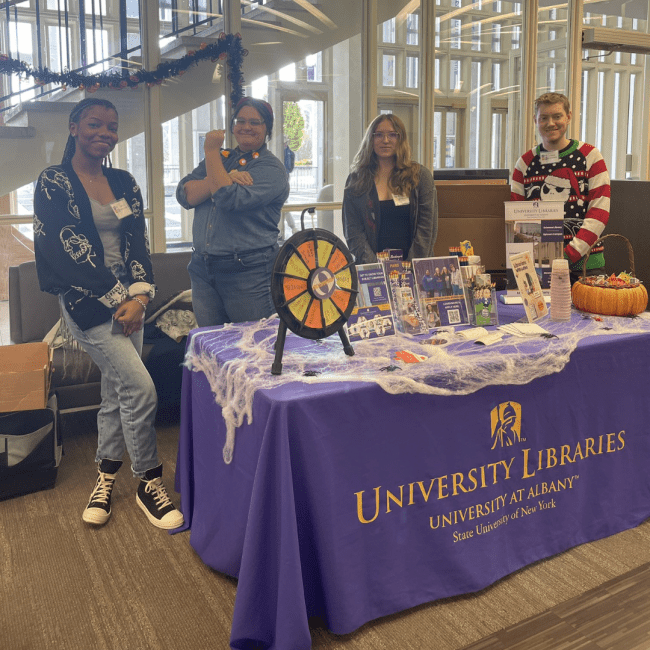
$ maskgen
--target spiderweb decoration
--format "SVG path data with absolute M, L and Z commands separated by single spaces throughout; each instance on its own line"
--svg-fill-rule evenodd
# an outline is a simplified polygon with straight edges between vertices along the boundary
M 355 343 L 355 356 L 345 356 L 337 336 L 313 342 L 290 333 L 287 337 L 282 375 L 271 375 L 279 319 L 271 317 L 255 323 L 229 324 L 219 328 L 194 330 L 185 359 L 185 367 L 205 374 L 226 423 L 227 433 L 223 454 L 226 464 L 232 461 L 236 430 L 245 420 L 251 424 L 253 397 L 257 390 L 274 388 L 290 382 L 318 383 L 352 381 L 377 383 L 389 394 L 418 393 L 441 395 L 467 395 L 490 385 L 520 385 L 563 370 L 580 340 L 594 336 L 610 336 L 650 332 L 650 315 L 646 312 L 634 318 L 578 316 L 574 311 L 572 324 L 544 320 L 541 324 L 551 335 L 522 338 L 509 336 L 487 347 L 462 339 L 453 327 L 442 328 L 417 337 L 402 334 Z M 403 363 L 394 357 L 402 349 L 425 358 L 419 363 Z

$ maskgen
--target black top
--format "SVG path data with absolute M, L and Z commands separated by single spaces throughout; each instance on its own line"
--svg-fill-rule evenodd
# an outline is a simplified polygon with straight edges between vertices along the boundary
M 380 201 L 380 226 L 378 238 L 378 251 L 382 251 L 386 249 L 402 249 L 405 260 L 411 247 L 411 234 L 410 209 L 408 204 L 399 206 L 395 205 L 393 199 Z

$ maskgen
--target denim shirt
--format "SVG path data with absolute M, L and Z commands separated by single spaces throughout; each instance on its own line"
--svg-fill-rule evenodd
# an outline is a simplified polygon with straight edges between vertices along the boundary
M 264 146 L 259 151 L 259 157 L 254 158 L 251 152 L 244 154 L 235 150 L 230 151 L 227 157 L 221 158 L 227 172 L 234 170 L 249 172 L 253 180 L 253 185 L 245 186 L 234 183 L 219 189 L 207 200 L 194 208 L 193 233 L 193 245 L 196 253 L 222 256 L 264 248 L 278 243 L 281 210 L 290 192 L 288 175 L 283 163 Z M 178 201 L 185 209 L 193 209 L 187 200 L 184 185 L 191 180 L 203 180 L 207 175 L 205 159 L 196 168 L 179 182 L 176 195 Z

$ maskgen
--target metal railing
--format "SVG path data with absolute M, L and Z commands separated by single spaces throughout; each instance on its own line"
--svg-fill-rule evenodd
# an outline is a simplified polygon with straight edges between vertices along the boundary
M 133 9 L 134 4 L 123 0 L 115 0 L 117 12 L 107 11 L 107 0 L 56 0 L 57 9 L 49 9 L 47 0 L 34 0 L 34 6 L 23 7 L 19 0 L 0 1 L 0 27 L 7 54 L 10 58 L 26 63 L 38 70 L 46 68 L 51 72 L 84 73 L 92 69 L 116 73 L 125 78 L 132 74 L 131 59 L 141 56 L 139 9 Z M 189 33 L 194 34 L 212 30 L 216 35 L 223 24 L 223 0 L 162 0 L 158 3 L 161 16 L 161 39 L 167 39 Z M 0 114 L 21 102 L 42 98 L 63 89 L 61 83 L 40 84 L 29 78 L 25 81 L 16 74 L 3 76 L 4 86 L 0 86 Z M 25 25 L 31 25 L 30 39 L 25 35 Z M 252 11 L 250 6 L 242 7 L 242 13 Z M 128 45 L 137 34 L 137 44 Z
M 318 189 L 318 167 L 314 166 L 309 166 L 297 165 L 291 172 L 289 177 L 291 190 L 301 190 Z

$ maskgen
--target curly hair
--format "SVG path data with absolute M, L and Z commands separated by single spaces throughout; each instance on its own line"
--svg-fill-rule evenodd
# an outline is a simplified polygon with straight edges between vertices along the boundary
M 397 147 L 394 166 L 388 181 L 389 189 L 394 193 L 408 195 L 419 184 L 420 165 L 411 159 L 411 150 L 408 141 L 405 127 L 400 118 L 392 113 L 378 115 L 371 123 L 366 131 L 359 149 L 353 161 L 350 176 L 346 189 L 350 189 L 358 195 L 368 192 L 372 187 L 379 165 L 377 157 L 374 151 L 374 133 L 379 124 L 388 120 L 398 135 Z
M 74 123 L 78 125 L 86 110 L 94 106 L 100 106 L 108 110 L 113 110 L 117 115 L 117 110 L 113 104 L 109 100 L 98 98 L 85 98 L 76 104 L 72 110 L 69 117 L 69 124 Z M 61 164 L 68 164 L 72 159 L 76 150 L 76 143 L 71 133 L 68 138 L 62 159 Z M 107 157 L 109 166 L 112 166 L 109 156 Z

